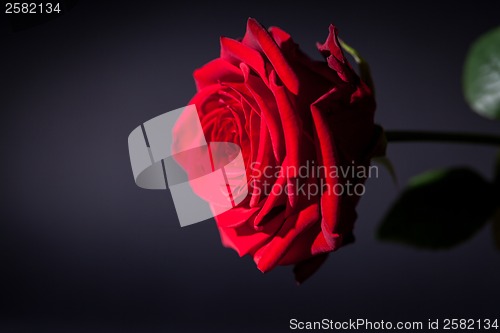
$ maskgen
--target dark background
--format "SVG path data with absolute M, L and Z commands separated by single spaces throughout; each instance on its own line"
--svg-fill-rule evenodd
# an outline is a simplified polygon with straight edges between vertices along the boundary
M 305 320 L 364 318 L 375 320 L 414 320 L 427 322 L 427 318 L 500 318 L 500 252 L 494 248 L 489 225 L 470 241 L 449 251 L 431 252 L 376 241 L 374 234 L 378 224 L 398 192 L 387 172 L 381 170 L 379 179 L 369 180 L 367 193 L 361 201 L 356 229 L 357 242 L 333 254 L 320 271 L 299 288 L 295 285 L 290 267 L 281 267 L 263 276 L 249 258 L 239 259 L 235 252 L 222 247 L 213 220 L 180 229 L 168 191 L 144 191 L 134 184 L 128 155 L 127 136 L 138 125 L 155 116 L 186 104 L 195 91 L 191 72 L 219 54 L 218 36 L 242 37 L 249 15 L 267 26 L 275 25 L 287 30 L 308 54 L 319 59 L 314 43 L 326 39 L 329 22 L 338 25 L 342 38 L 358 49 L 370 63 L 377 88 L 378 106 L 377 121 L 389 129 L 457 130 L 499 133 L 500 123 L 485 120 L 468 110 L 461 93 L 461 70 L 468 46 L 478 35 L 500 24 L 500 1 L 449 2 L 369 2 L 332 0 L 325 2 L 188 2 L 162 3 L 155 1 L 79 1 L 68 12 L 46 23 L 14 32 L 3 7 L 0 16 L 0 183 L 0 332 L 287 332 L 289 318 Z M 491 179 L 494 151 L 492 147 L 434 144 L 397 144 L 388 149 L 403 185 L 411 176 L 428 169 L 452 165 L 470 165 Z

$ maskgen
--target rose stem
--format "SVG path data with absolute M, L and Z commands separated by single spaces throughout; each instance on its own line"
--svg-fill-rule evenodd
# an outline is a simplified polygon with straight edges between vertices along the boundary
M 448 133 L 424 131 L 384 131 L 388 142 L 435 142 L 439 141 L 443 142 L 460 143 L 495 145 L 500 146 L 500 136 L 485 134 L 461 133 Z

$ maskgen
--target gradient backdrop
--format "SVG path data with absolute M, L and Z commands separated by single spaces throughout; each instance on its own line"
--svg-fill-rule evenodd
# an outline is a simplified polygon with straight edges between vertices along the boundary
M 290 318 L 305 320 L 364 318 L 375 320 L 415 320 L 427 322 L 427 318 L 491 318 L 500 315 L 500 252 L 494 248 L 489 225 L 469 242 L 454 249 L 435 253 L 379 242 L 374 235 L 379 222 L 398 192 L 386 171 L 368 182 L 368 192 L 361 201 L 356 229 L 357 242 L 333 254 L 321 270 L 301 287 L 295 287 L 290 267 L 279 268 L 263 276 L 249 258 L 239 259 L 234 251 L 223 248 L 213 220 L 180 229 L 169 192 L 141 190 L 133 182 L 126 139 L 133 128 L 152 117 L 185 105 L 195 91 L 191 72 L 219 54 L 218 36 L 242 37 L 247 19 L 251 15 L 267 26 L 276 25 L 288 31 L 307 53 L 319 59 L 314 43 L 326 39 L 329 23 L 337 24 L 342 38 L 358 49 L 371 65 L 377 89 L 378 105 L 377 121 L 389 129 L 424 129 L 478 131 L 498 134 L 500 124 L 480 118 L 470 111 L 463 100 L 461 90 L 461 69 L 468 46 L 478 35 L 500 24 L 500 1 L 474 1 L 466 4 L 416 1 L 410 2 L 311 1 L 295 2 L 178 2 L 172 4 L 156 1 L 78 1 L 69 12 L 49 22 L 15 32 L 2 7 L 0 26 L 0 332 L 287 332 Z M 403 185 L 413 175 L 431 168 L 460 164 L 472 167 L 491 179 L 494 149 L 490 147 L 436 144 L 392 144 L 388 150 Z

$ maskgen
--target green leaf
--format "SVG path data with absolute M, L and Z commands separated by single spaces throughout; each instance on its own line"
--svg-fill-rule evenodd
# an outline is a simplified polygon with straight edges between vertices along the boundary
M 493 186 L 487 182 L 475 172 L 466 168 L 451 169 L 428 172 L 413 178 L 407 187 L 386 216 L 378 231 L 378 236 L 381 240 L 402 243 L 422 248 L 433 249 L 440 249 L 452 247 L 466 240 L 476 233 L 488 220 L 495 208 Z
M 473 43 L 467 55 L 464 68 L 463 77 L 463 85 L 465 98 L 472 109 L 479 114 L 485 117 L 493 119 L 500 119 L 500 27 L 485 33 Z

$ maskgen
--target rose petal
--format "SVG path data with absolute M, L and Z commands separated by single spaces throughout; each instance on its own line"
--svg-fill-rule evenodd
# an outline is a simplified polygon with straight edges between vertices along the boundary
M 293 42 L 293 41 L 290 35 L 279 27 L 271 26 L 268 30 L 274 40 L 280 49 L 283 49 L 289 43 Z
M 217 224 L 220 228 L 234 228 L 240 226 L 245 223 L 258 211 L 260 207 L 249 208 L 245 207 L 236 207 L 229 210 L 215 217 Z
M 268 243 L 257 251 L 254 256 L 254 260 L 259 270 L 266 272 L 277 266 L 280 260 L 286 253 L 296 238 L 320 219 L 319 206 L 318 204 L 313 204 L 297 213 L 287 218 L 278 232 Z M 266 227 L 269 224 L 265 224 Z
M 200 90 L 210 85 L 215 84 L 219 82 L 243 82 L 243 76 L 240 69 L 227 61 L 219 58 L 218 58 L 209 62 L 199 69 L 195 70 L 193 74 L 195 81 L 197 89 Z
M 262 56 L 258 51 L 246 45 L 241 42 L 225 37 L 221 37 L 220 44 L 221 42 L 221 58 L 226 60 L 234 65 L 239 67 L 240 63 L 244 63 L 253 69 L 263 80 L 266 84 L 268 83 L 266 70 Z
M 225 228 L 218 225 L 222 243 L 226 247 L 232 248 L 241 256 L 254 253 L 259 248 L 275 236 L 276 231 L 280 228 L 284 220 L 284 211 L 277 215 L 258 232 L 257 233 L 253 227 L 253 222 L 251 218 L 247 223 L 242 224 L 236 228 Z
M 285 170 L 288 166 L 286 157 L 281 166 L 278 179 L 277 179 L 272 188 L 261 209 L 256 216 L 254 223 L 254 228 L 257 230 L 267 221 L 266 216 L 270 213 L 272 209 L 285 204 L 287 199 L 286 192 L 284 191 L 284 187 L 286 183 L 286 175 Z
M 353 82 L 358 80 L 358 77 L 352 69 L 343 52 L 341 48 L 340 44 L 338 40 L 338 32 L 335 26 L 330 25 L 329 30 L 329 34 L 324 44 L 317 43 L 317 48 L 323 55 L 327 60 L 328 65 L 334 70 L 335 70 L 341 79 L 346 82 Z
M 247 122 L 248 128 L 247 130 L 250 137 L 250 143 L 251 153 L 247 168 L 250 168 L 252 162 L 257 160 L 258 156 L 260 138 L 261 130 L 261 125 L 260 127 L 261 120 L 260 116 L 252 108 L 249 114 L 249 121 Z
M 252 173 L 250 177 L 252 192 L 250 202 L 250 206 L 252 207 L 256 206 L 259 202 L 265 189 L 263 188 L 266 184 L 263 182 L 273 182 L 273 179 L 263 179 L 265 175 L 265 168 L 273 166 L 272 155 L 269 132 L 263 119 L 261 117 L 260 134 L 257 156 L 256 160 L 252 162 L 251 169 Z
M 278 46 L 267 30 L 265 30 L 254 18 L 249 18 L 247 22 L 247 30 L 242 42 L 247 45 L 255 49 L 263 52 L 269 60 L 273 67 L 284 84 L 293 94 L 297 95 L 299 91 L 299 81 L 294 72 L 281 52 Z
M 283 160 L 285 153 L 285 147 L 283 129 L 275 101 L 272 93 L 263 82 L 256 77 L 250 74 L 248 67 L 244 64 L 240 65 L 248 88 L 251 92 L 261 111 L 261 116 L 264 121 L 265 125 L 269 130 L 271 138 L 274 155 L 277 161 L 281 163 Z
M 302 135 L 302 122 L 296 109 L 289 97 L 288 97 L 286 89 L 277 82 L 277 78 L 275 72 L 273 71 L 270 77 L 270 87 L 276 101 L 283 129 L 285 142 L 287 161 L 288 166 L 286 170 L 287 172 L 287 178 L 296 178 L 297 176 L 298 169 L 302 163 L 301 156 L 302 144 L 303 140 Z
M 328 122 L 330 118 L 325 110 L 321 108 L 330 95 L 326 95 L 311 105 L 311 110 L 316 131 L 320 156 L 319 157 L 321 165 L 326 167 L 338 165 L 334 141 L 334 137 Z M 339 212 L 338 205 L 339 197 L 334 194 L 333 190 L 338 182 L 337 178 L 329 176 L 328 172 L 325 178 L 327 188 L 332 190 L 327 191 L 321 196 L 322 229 L 328 243 L 333 246 L 338 235 L 334 232 L 336 224 L 338 223 Z M 330 92 L 333 96 L 334 91 Z

